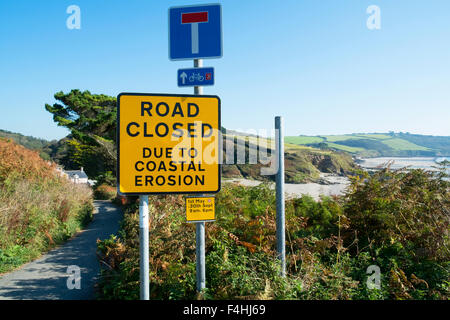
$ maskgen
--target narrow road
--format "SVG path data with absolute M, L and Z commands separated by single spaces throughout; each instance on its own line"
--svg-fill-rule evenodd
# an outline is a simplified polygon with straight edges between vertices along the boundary
M 23 266 L 19 269 L 0 278 L 0 299 L 32 299 L 45 300 L 49 299 L 80 300 L 86 300 L 95 299 L 94 286 L 98 276 L 100 267 L 96 255 L 96 239 L 102 240 L 117 232 L 119 227 L 119 222 L 122 216 L 121 210 L 110 202 L 97 200 L 94 204 L 96 208 L 93 220 L 86 229 L 63 245 L 52 250 L 40 258 Z M 81 288 L 69 289 L 67 283 L 73 284 L 75 281 L 68 281 L 70 275 L 74 279 L 74 273 L 68 273 L 68 266 L 78 266 L 81 274 Z

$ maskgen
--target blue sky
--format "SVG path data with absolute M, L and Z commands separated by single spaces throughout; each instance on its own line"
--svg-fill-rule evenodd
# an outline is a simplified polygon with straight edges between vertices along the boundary
M 231 129 L 272 129 L 275 115 L 285 116 L 286 135 L 338 134 L 360 132 L 408 131 L 412 133 L 450 135 L 450 1 L 446 0 L 320 0 L 222 0 L 224 45 L 223 58 L 205 60 L 203 65 L 215 67 L 216 82 L 214 87 L 205 87 L 204 93 L 220 95 L 222 102 L 222 125 Z M 167 10 L 170 6 L 206 3 L 211 1 L 89 0 L 59 0 L 25 1 L 1 0 L 0 5 L 0 128 L 48 139 L 60 139 L 68 133 L 65 129 L 57 126 L 44 108 L 45 103 L 54 103 L 53 94 L 61 90 L 67 92 L 74 88 L 115 96 L 121 92 L 176 93 L 193 93 L 191 88 L 177 88 L 176 69 L 193 66 L 191 61 L 169 61 L 168 56 L 168 31 Z M 81 30 L 69 30 L 66 26 L 66 8 L 73 3 L 81 8 Z M 378 5 L 381 10 L 381 30 L 369 30 L 366 26 L 368 5 Z

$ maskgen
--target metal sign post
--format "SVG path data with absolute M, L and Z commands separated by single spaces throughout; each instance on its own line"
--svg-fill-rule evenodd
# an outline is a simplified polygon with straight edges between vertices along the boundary
M 148 195 L 140 195 L 139 198 L 139 209 L 140 229 L 139 233 L 140 241 L 140 300 L 149 300 L 150 287 L 149 284 L 149 220 L 148 211 L 149 213 L 148 204 Z
M 278 170 L 276 176 L 276 227 L 277 249 L 277 254 L 281 264 L 281 274 L 284 278 L 286 274 L 285 247 L 285 204 L 284 183 L 285 179 L 284 174 L 284 149 L 283 118 L 278 116 L 279 117 L 275 117 L 275 132 L 276 149 L 278 165 Z
M 205 254 L 205 222 L 197 222 L 196 225 L 196 273 L 197 291 L 200 292 L 206 288 L 206 277 Z M 194 95 L 203 95 L 203 90 L 202 86 L 194 86 Z M 200 68 L 204 65 L 202 59 L 194 59 L 194 68 Z
M 201 88 L 195 88 L 196 95 L 147 94 L 137 93 L 121 93 L 118 97 L 117 112 L 118 176 L 117 174 L 118 193 L 124 195 L 140 195 L 139 201 L 140 281 L 140 299 L 149 300 L 150 296 L 149 273 L 149 215 L 148 198 L 149 194 L 199 193 L 216 193 L 221 189 L 220 176 L 219 151 L 212 159 L 211 163 L 195 163 L 196 153 L 203 155 L 206 148 L 211 146 L 218 150 L 220 145 L 218 136 L 211 142 L 189 148 L 183 156 L 191 158 L 187 168 L 197 168 L 202 170 L 189 172 L 183 164 L 177 164 L 173 162 L 173 155 L 178 155 L 186 148 L 178 141 L 189 136 L 189 130 L 200 132 L 199 137 L 210 137 L 220 130 L 220 101 L 219 97 L 201 95 Z M 205 287 L 205 222 L 197 224 L 197 258 L 199 291 Z M 174 134 L 179 136 L 178 140 L 171 139 Z
M 187 60 L 194 59 L 194 68 L 203 68 L 202 58 L 222 58 L 222 17 L 220 4 L 208 4 L 206 5 L 183 6 L 169 8 L 169 59 L 174 60 Z M 178 79 L 178 84 L 180 87 L 187 86 L 194 86 L 194 95 L 199 96 L 203 94 L 202 89 L 203 85 L 214 85 L 214 69 L 202 70 L 198 69 L 194 70 L 179 70 Z M 205 221 L 200 221 L 196 223 L 196 266 L 197 288 L 198 293 L 205 288 Z M 211 192 L 215 193 L 220 190 L 220 167 L 219 163 L 220 159 L 217 159 L 218 177 L 219 175 L 217 190 L 202 189 L 204 190 L 195 189 L 197 193 Z M 219 110 L 218 132 L 220 132 L 220 105 Z M 219 143 L 217 149 L 217 156 L 220 154 Z M 202 161 L 202 165 L 206 165 Z

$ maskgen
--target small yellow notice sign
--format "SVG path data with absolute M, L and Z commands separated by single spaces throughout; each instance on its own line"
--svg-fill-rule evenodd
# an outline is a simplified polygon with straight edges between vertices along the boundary
M 217 193 L 220 189 L 220 162 L 221 156 L 220 143 L 220 99 L 216 96 L 205 96 L 127 93 L 121 93 L 118 97 L 117 123 L 118 163 L 118 191 L 122 194 L 128 194 L 195 193 Z
M 215 197 L 186 197 L 186 216 L 187 222 L 211 221 L 215 219 Z

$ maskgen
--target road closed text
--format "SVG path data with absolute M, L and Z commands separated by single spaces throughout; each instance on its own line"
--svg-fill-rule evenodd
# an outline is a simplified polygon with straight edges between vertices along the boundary
M 180 138 L 185 135 L 189 137 L 200 137 L 205 138 L 210 137 L 213 133 L 212 125 L 208 123 L 200 123 L 200 121 L 186 123 L 181 121 L 172 123 L 169 125 L 163 118 L 190 118 L 195 120 L 198 116 L 200 111 L 198 105 L 194 103 L 184 103 L 176 102 L 173 106 L 169 106 L 166 102 L 160 102 L 155 105 L 148 101 L 141 101 L 140 116 L 149 119 L 141 124 L 135 121 L 131 122 L 126 125 L 126 133 L 131 137 L 137 137 L 141 135 L 148 138 L 156 137 L 163 138 L 170 135 L 174 138 Z M 154 116 L 161 119 L 160 123 L 149 120 L 154 118 Z

